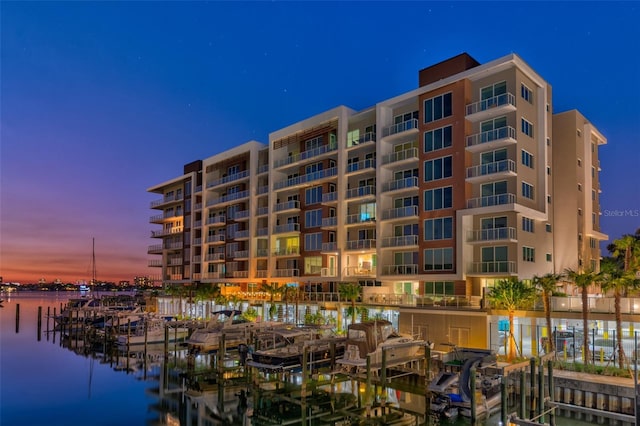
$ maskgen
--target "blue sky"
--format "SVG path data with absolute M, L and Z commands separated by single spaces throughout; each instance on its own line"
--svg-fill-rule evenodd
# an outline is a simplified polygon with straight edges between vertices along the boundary
M 603 197 L 602 230 L 614 238 L 640 227 L 640 191 L 637 171 L 640 161 L 640 85 L 636 84 L 640 73 L 640 4 L 636 2 L 71 2 L 1 2 L 0 111 L 0 273 L 6 281 L 73 280 L 90 278 L 91 238 L 96 237 L 98 278 L 118 280 L 158 272 L 147 267 L 151 231 L 149 202 L 158 196 L 145 193 L 148 187 L 182 174 L 182 165 L 253 139 L 265 142 L 271 132 L 340 104 L 359 110 L 417 87 L 418 70 L 465 51 L 482 63 L 516 52 L 553 86 L 555 112 L 578 108 L 610 141 L 601 149 Z

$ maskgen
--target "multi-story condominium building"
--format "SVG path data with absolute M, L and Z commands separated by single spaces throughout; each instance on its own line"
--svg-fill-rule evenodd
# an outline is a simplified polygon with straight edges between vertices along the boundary
M 163 256 L 150 264 L 161 268 L 163 283 L 212 282 L 234 286 L 243 291 L 258 290 L 262 282 L 298 286 L 308 292 L 337 292 L 337 282 L 360 282 L 365 297 L 458 295 L 478 304 L 485 288 L 498 279 L 514 276 L 524 279 L 550 272 L 590 265 L 599 258 L 599 241 L 608 238 L 599 231 L 597 149 L 606 140 L 575 110 L 552 117 L 552 87 L 515 53 L 482 65 L 465 53 L 419 71 L 419 87 L 360 112 L 341 106 L 271 133 L 267 145 L 253 141 L 185 166 L 183 175 L 148 189 L 162 196 L 150 206 L 162 212 L 150 220 L 164 227 L 151 235 L 162 243 L 149 247 L 149 253 Z

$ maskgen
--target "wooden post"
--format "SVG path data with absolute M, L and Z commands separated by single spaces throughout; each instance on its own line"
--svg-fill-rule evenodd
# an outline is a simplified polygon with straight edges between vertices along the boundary
M 555 404 L 555 394 L 553 374 L 553 364 L 552 360 L 548 360 L 548 385 L 549 399 L 551 404 Z M 549 422 L 550 426 L 555 426 L 555 409 L 552 408 L 549 414 Z
M 47 320 L 46 324 L 47 340 L 48 340 L 49 327 L 50 311 L 50 306 L 48 306 L 47 309 Z
M 148 334 L 148 322 L 146 317 L 144 320 L 144 347 L 145 365 L 146 363 L 147 352 Z
M 42 307 L 40 306 L 38 306 L 37 323 L 37 341 L 40 341 L 41 339 L 42 318 Z
M 16 312 L 15 333 L 19 333 L 19 329 L 20 311 L 20 305 L 18 302 L 16 305 Z
M 471 399 L 470 403 L 471 417 L 471 425 L 475 425 L 477 420 L 476 409 L 476 368 L 471 366 L 470 371 L 470 385 Z
M 308 346 L 304 345 L 303 349 L 302 364 L 302 387 L 301 398 L 304 400 L 306 393 L 309 372 L 308 363 L 309 365 L 308 359 L 309 353 Z
M 535 366 L 536 360 L 532 357 L 530 360 L 530 413 L 529 418 L 535 418 L 535 407 L 536 409 L 535 400 L 536 395 L 535 392 L 536 371 Z
M 383 389 L 386 387 L 386 364 L 387 352 L 385 348 L 383 346 L 382 351 L 382 358 L 381 363 L 382 361 L 380 373 L 381 381 L 381 385 Z
M 520 414 L 519 414 L 521 418 L 525 418 L 526 416 L 526 373 L 524 369 L 523 368 L 520 372 Z
M 168 355 L 169 335 L 169 325 L 167 324 L 165 324 L 164 335 L 164 348 L 165 360 L 167 359 Z
M 130 344 L 131 326 L 131 320 L 132 319 L 128 318 L 127 323 L 127 352 L 131 351 L 130 350 Z M 106 323 L 105 325 L 105 334 L 106 332 Z
M 366 361 L 366 380 L 365 399 L 367 410 L 367 415 L 369 415 L 371 406 L 371 399 L 372 399 L 370 395 L 371 389 L 371 356 L 367 354 Z
M 501 382 L 501 421 L 503 425 L 507 425 L 507 381 L 505 376 L 504 375 L 500 378 Z
M 539 420 L 540 423 L 544 424 L 544 369 L 544 365 L 541 361 L 539 366 L 538 389 L 538 404 L 537 402 L 538 410 L 538 415 L 540 415 Z

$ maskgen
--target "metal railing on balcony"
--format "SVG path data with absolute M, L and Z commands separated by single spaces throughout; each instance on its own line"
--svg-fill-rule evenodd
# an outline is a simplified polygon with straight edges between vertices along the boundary
M 476 208 L 492 206 L 500 205 L 511 204 L 516 202 L 516 198 L 515 194 L 509 193 L 504 193 L 490 196 L 480 197 L 467 200 L 467 208 L 471 209 Z
M 233 278 L 248 278 L 248 271 L 232 271 L 231 273 Z
M 150 203 L 150 208 L 154 208 L 167 203 L 182 201 L 184 200 L 184 198 L 181 194 L 180 196 L 173 195 L 171 196 L 166 196 L 159 199 L 155 200 Z
M 368 224 L 375 225 L 375 220 L 376 220 L 375 216 L 367 213 L 358 213 L 352 214 L 346 216 L 346 225 L 357 224 Z
M 418 188 L 418 177 L 409 177 L 405 178 L 383 183 L 382 190 L 383 192 L 387 192 L 399 190 L 403 189 Z
M 274 272 L 274 276 L 277 277 L 296 277 L 300 275 L 299 273 L 299 269 L 276 269 Z
M 225 259 L 225 257 L 224 253 L 210 253 L 205 255 L 205 261 L 220 261 Z
M 279 203 L 274 206 L 274 212 L 278 212 L 295 209 L 300 209 L 300 202 L 296 200 L 292 200 L 292 201 L 283 202 Z
M 376 248 L 376 239 L 366 239 L 360 240 L 350 240 L 346 241 L 345 250 L 367 250 Z
M 492 261 L 490 262 L 473 262 L 470 264 L 468 273 L 475 273 L 486 274 L 490 273 L 499 274 L 512 274 L 517 272 L 517 266 L 516 262 L 512 261 Z
M 178 266 L 183 264 L 183 259 L 180 257 L 174 257 L 168 259 L 168 265 L 173 266 Z
M 268 164 L 258 165 L 257 173 L 260 174 L 268 172 L 269 168 L 269 166 Z
M 322 218 L 321 226 L 324 227 L 332 227 L 337 226 L 337 217 L 335 216 L 331 217 Z
M 268 228 L 264 227 L 265 228 L 258 228 L 256 231 L 256 236 L 268 236 L 269 231 Z
M 404 132 L 409 130 L 418 128 L 418 119 L 411 119 L 406 121 L 389 126 L 383 129 L 383 137 L 385 137 Z
M 376 192 L 375 186 L 368 185 L 366 186 L 362 186 L 354 188 L 348 189 L 346 193 L 346 199 L 350 199 L 368 196 L 375 196 Z
M 267 248 L 258 248 L 260 249 L 256 249 L 256 256 L 259 257 L 268 257 L 269 253 L 269 249 Z
M 233 252 L 233 257 L 236 258 L 248 258 L 249 256 L 249 251 L 247 250 L 241 250 Z
M 178 242 L 167 243 L 163 244 L 164 249 L 174 250 L 183 248 L 183 243 L 182 241 L 178 241 Z
M 404 236 L 384 237 L 382 240 L 382 247 L 397 247 L 410 246 L 414 246 L 418 245 L 418 235 L 406 235 Z
M 227 176 L 216 179 L 207 182 L 206 187 L 209 188 L 220 185 L 239 180 L 245 178 L 249 176 L 249 172 L 250 171 L 247 170 Z
M 226 224 L 226 216 L 216 216 L 212 217 L 208 217 L 206 220 L 205 224 L 208 225 L 219 225 Z
M 500 95 L 499 95 L 486 99 L 470 104 L 466 105 L 466 115 L 470 115 L 479 112 L 487 110 L 493 108 L 505 105 L 511 105 L 515 106 L 515 96 L 510 93 L 505 93 Z
M 303 184 L 322 179 L 329 177 L 337 176 L 337 167 L 332 167 L 332 168 L 321 170 L 303 175 L 276 182 L 274 184 L 274 190 L 278 190 L 284 188 L 290 187 Z
M 154 238 L 166 236 L 176 234 L 182 233 L 183 231 L 182 227 L 175 227 L 173 228 L 160 230 L 151 232 L 151 237 Z
M 266 278 L 268 275 L 268 271 L 266 270 L 256 270 L 256 278 Z
M 374 132 L 367 132 L 362 135 L 357 139 L 349 141 L 348 140 L 347 147 L 348 148 L 366 143 L 375 142 L 376 140 L 376 133 Z
M 256 191 L 257 195 L 265 194 L 269 192 L 269 187 L 268 185 L 265 185 L 257 187 Z
M 322 202 L 325 203 L 333 202 L 337 201 L 337 197 L 338 193 L 336 192 L 328 192 L 330 193 L 326 193 L 322 194 Z
M 489 175 L 497 173 L 509 172 L 516 173 L 516 163 L 512 160 L 508 159 L 499 161 L 473 166 L 466 169 L 466 174 L 467 178 L 473 178 L 481 176 Z
M 516 240 L 516 229 L 512 227 L 504 227 L 502 228 L 496 228 L 476 230 L 471 230 L 467 232 L 467 241 L 470 242 L 497 241 L 498 240 Z
M 227 202 L 249 197 L 249 191 L 247 190 L 234 193 L 214 199 L 208 200 L 205 206 L 209 207 L 218 204 L 226 203 Z
M 290 223 L 288 224 L 278 225 L 274 227 L 273 233 L 276 234 L 280 233 L 295 232 L 299 232 L 300 230 L 300 224 L 298 223 Z
M 513 127 L 507 126 L 471 135 L 466 137 L 466 146 L 470 147 L 496 141 L 507 139 L 511 139 L 516 140 L 516 131 Z
M 192 263 L 201 263 L 202 259 L 202 256 L 200 255 L 195 255 L 194 257 L 193 255 Z
M 382 274 L 385 275 L 414 275 L 418 273 L 418 264 L 405 264 L 397 265 L 393 264 L 391 265 L 383 265 Z
M 156 245 L 152 245 L 148 246 L 148 253 L 161 252 L 163 248 L 162 244 L 154 244 Z
M 385 165 L 390 164 L 401 161 L 408 160 L 418 160 L 418 148 L 410 148 L 402 151 L 392 153 L 382 156 L 382 164 Z
M 234 239 L 245 239 L 249 238 L 250 234 L 248 229 L 244 230 L 237 231 L 235 232 Z
M 310 150 L 304 151 L 298 154 L 291 155 L 286 158 L 281 159 L 274 161 L 274 168 L 282 167 L 282 166 L 309 159 L 337 150 L 337 144 L 333 143 L 330 143 Z
M 258 216 L 267 215 L 269 211 L 269 207 L 268 206 L 264 206 L 262 207 L 258 207 L 256 211 L 256 215 Z
M 275 250 L 272 254 L 276 256 L 284 256 L 299 255 L 300 251 L 299 247 L 285 247 L 287 248 L 282 248 Z
M 210 235 L 206 237 L 206 243 L 211 243 L 224 242 L 225 240 L 225 234 L 218 234 L 214 235 Z
M 214 271 L 210 272 L 206 272 L 202 274 L 202 278 L 205 279 L 217 279 L 222 278 L 224 274 L 221 272 L 217 271 Z
M 194 238 L 193 241 L 193 245 L 196 246 L 201 245 L 202 243 L 202 238 Z
M 362 170 L 370 169 L 371 170 L 375 170 L 376 166 L 376 160 L 374 159 L 366 159 L 361 161 L 347 164 L 346 173 L 350 173 Z
M 403 218 L 409 218 L 418 216 L 418 206 L 407 206 L 403 207 L 385 210 L 382 215 L 382 220 L 387 220 Z
M 250 217 L 250 213 L 249 210 L 242 210 L 244 211 L 239 211 L 235 212 L 234 216 L 234 220 L 238 221 L 239 220 L 245 219 Z
M 343 272 L 345 277 L 359 276 L 363 277 L 367 277 L 375 275 L 376 271 L 375 272 L 375 267 L 371 267 L 353 266 L 349 266 L 344 268 Z
M 148 265 L 150 267 L 162 267 L 162 259 L 152 259 L 154 260 L 149 260 Z
M 337 242 L 325 242 L 327 243 L 322 243 L 322 247 L 321 250 L 324 252 L 332 252 L 337 250 Z

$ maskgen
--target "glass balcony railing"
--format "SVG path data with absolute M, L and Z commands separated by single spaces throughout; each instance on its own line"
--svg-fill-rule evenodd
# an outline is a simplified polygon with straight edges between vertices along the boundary
M 383 265 L 382 274 L 385 275 L 414 275 L 418 273 L 418 264 L 403 264 L 397 265 L 393 264 L 391 265 Z
M 418 160 L 418 148 L 410 148 L 405 150 L 388 154 L 383 156 L 382 160 L 382 164 L 384 165 L 406 160 Z
M 322 251 L 325 252 L 332 252 L 337 250 L 337 242 L 328 242 L 326 243 L 322 243 Z
M 346 242 L 345 250 L 361 250 L 376 249 L 376 239 L 365 239 L 363 240 L 350 240 Z
M 466 116 L 479 112 L 505 105 L 510 105 L 515 106 L 515 96 L 510 93 L 505 93 L 496 96 L 473 103 L 466 106 Z
M 409 177 L 407 178 L 400 179 L 384 183 L 382 187 L 382 192 L 387 192 L 399 190 L 403 189 L 418 188 L 418 177 Z
M 278 225 L 274 227 L 273 233 L 275 234 L 280 233 L 295 232 L 299 232 L 300 230 L 300 224 L 298 223 L 289 223 L 291 224 Z
M 467 209 L 476 208 L 508 204 L 512 204 L 516 202 L 516 198 L 515 194 L 509 193 L 503 193 L 505 194 L 500 194 L 489 196 L 475 198 L 467 200 Z
M 337 226 L 337 217 L 333 216 L 335 217 L 332 217 L 322 218 L 321 226 L 324 227 L 332 227 Z
M 347 143 L 347 148 L 367 143 L 374 142 L 376 141 L 376 133 L 374 132 L 367 132 L 362 135 L 357 139 L 352 140 Z
M 375 216 L 367 213 L 357 213 L 353 214 L 347 215 L 346 220 L 346 224 L 350 225 L 351 224 L 358 224 L 365 223 L 365 224 L 369 223 L 375 226 Z
M 516 240 L 516 229 L 512 227 L 503 227 L 501 228 L 496 228 L 476 230 L 471 230 L 467 232 L 467 241 L 470 242 L 499 241 L 498 240 Z
M 406 121 L 389 126 L 383 129 L 383 137 L 385 137 L 404 132 L 409 130 L 418 128 L 418 119 L 411 119 Z
M 349 163 L 347 166 L 346 173 L 350 173 L 354 172 L 368 169 L 373 170 L 375 170 L 376 166 L 376 160 L 374 159 L 366 159 L 361 161 L 353 163 Z
M 305 151 L 298 154 L 291 155 L 285 158 L 274 161 L 274 168 L 278 168 L 286 165 L 313 158 L 324 154 L 330 152 L 337 150 L 337 144 L 329 144 Z
M 346 193 L 346 199 L 357 198 L 367 196 L 374 196 L 376 193 L 375 186 L 369 185 L 365 186 L 348 189 Z
M 299 255 L 300 251 L 299 247 L 286 247 L 284 248 L 276 249 L 273 253 L 273 255 L 278 256 L 284 256 Z
M 383 211 L 382 220 L 387 220 L 403 218 L 416 217 L 418 216 L 418 206 L 407 206 L 405 207 L 396 208 Z
M 516 141 L 516 131 L 513 127 L 507 126 L 467 136 L 466 141 L 466 146 L 471 147 L 497 141 Z
M 516 163 L 512 160 L 507 159 L 499 161 L 483 164 L 467 168 L 466 173 L 468 179 L 471 178 L 499 173 L 508 172 L 516 173 Z
M 517 267 L 516 262 L 512 261 L 491 261 L 487 262 L 471 262 L 468 273 L 493 274 L 511 274 L 517 272 Z
M 291 200 L 293 201 L 282 202 L 284 203 L 279 203 L 274 206 L 274 212 L 279 212 L 289 210 L 295 210 L 300 209 L 300 202 L 296 200 Z
M 403 236 L 386 237 L 382 239 L 382 247 L 397 247 L 410 246 L 414 246 L 418 245 L 418 235 L 406 235 Z
M 249 170 L 244 171 L 227 176 L 224 176 L 220 178 L 209 181 L 206 186 L 208 188 L 232 182 L 245 178 L 249 176 Z

